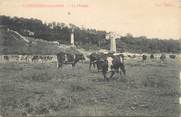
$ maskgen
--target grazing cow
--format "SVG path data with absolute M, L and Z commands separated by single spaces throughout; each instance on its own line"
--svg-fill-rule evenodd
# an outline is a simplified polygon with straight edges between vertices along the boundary
M 123 62 L 120 58 L 120 56 L 115 56 L 113 55 L 111 56 L 106 57 L 108 58 L 102 57 L 98 60 L 98 62 L 101 67 L 103 76 L 104 76 L 104 79 L 109 80 L 109 78 L 111 78 L 112 78 L 116 71 L 118 73 L 119 71 L 121 75 L 121 70 L 125 76 L 126 72 L 125 67 Z M 111 74 L 110 76 L 108 79 L 107 75 L 106 75 L 109 70 L 109 65 L 111 68 Z
M 46 61 L 45 57 L 46 58 L 47 57 L 41 56 L 33 56 L 32 58 L 32 62 L 38 62 L 42 63 Z
M 161 54 L 160 58 L 160 62 L 163 63 L 164 63 L 166 59 L 166 55 L 165 54 Z
M 142 55 L 142 61 L 145 62 L 146 62 L 147 56 L 146 55 Z
M 123 72 L 124 75 L 126 74 L 125 65 L 124 65 L 124 58 L 122 58 L 122 56 L 121 56 L 121 59 L 120 58 L 119 56 L 113 56 L 112 67 L 111 68 L 112 68 L 112 71 L 111 72 L 113 73 L 111 74 L 110 78 L 112 78 L 112 77 L 115 74 L 115 72 L 119 72 L 119 68 Z M 120 72 L 120 74 L 122 73 Z M 123 59 L 121 60 L 121 59 Z M 123 60 L 123 61 L 122 61 Z
M 150 56 L 150 59 L 154 59 L 154 55 L 152 53 Z
M 43 63 L 47 61 L 47 57 L 45 56 L 39 56 L 39 60 L 42 64 Z
M 101 67 L 99 63 L 100 62 L 100 58 L 101 60 L 103 56 L 106 56 L 102 53 L 93 53 L 89 55 L 90 62 L 89 65 L 89 70 L 91 70 L 91 66 L 93 65 L 94 69 L 97 64 L 97 68 L 99 72 L 101 69 Z
M 128 55 L 129 58 L 136 58 L 136 55 Z
M 172 59 L 175 59 L 176 57 L 176 55 L 170 55 L 168 56 Z
M 25 59 L 25 62 L 31 62 L 32 60 L 31 56 L 27 55 L 26 55 L 24 59 Z
M 47 58 L 50 62 L 53 58 L 52 56 L 47 56 Z
M 132 55 L 127 55 L 128 58 L 132 58 Z
M 5 61 L 9 61 L 9 56 L 5 55 L 4 58 Z
M 17 61 L 21 62 L 24 58 L 24 55 L 19 55 L 19 60 Z
M 12 59 L 16 61 L 20 60 L 19 59 L 19 56 L 17 55 L 12 55 L 11 58 Z
M 63 64 L 72 64 L 72 67 L 75 67 L 76 63 L 80 61 L 81 60 L 85 60 L 84 55 L 80 53 L 81 54 L 70 54 L 62 52 L 61 52 L 57 54 L 57 66 L 58 70 L 61 66 L 62 69 Z
M 121 63 L 124 63 L 125 58 L 123 54 L 116 54 L 118 55 L 113 54 L 113 57 L 118 57 L 120 59 Z
M 31 60 L 32 60 L 32 62 L 38 61 L 39 59 L 39 57 L 37 56 L 33 56 Z

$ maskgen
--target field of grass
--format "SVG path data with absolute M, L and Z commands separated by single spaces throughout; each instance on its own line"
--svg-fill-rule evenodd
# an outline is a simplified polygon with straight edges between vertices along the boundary
M 10 63 L 0 64 L 0 114 L 2 117 L 11 116 L 15 117 L 24 116 L 44 115 L 49 116 L 120 116 L 118 115 L 127 116 L 148 116 L 179 117 L 179 78 L 180 66 L 178 61 L 169 59 L 166 64 L 161 64 L 157 61 L 149 61 L 145 64 L 138 61 L 140 60 L 130 60 L 132 59 L 126 61 L 126 65 L 127 75 L 120 78 L 118 74 L 109 81 L 104 81 L 102 75 L 95 70 L 89 71 L 88 68 L 88 64 L 84 63 L 85 64 L 79 63 L 74 70 L 68 65 L 61 70 L 56 68 L 56 63 L 48 63 L 44 64 L 38 63 L 37 64 L 33 63 L 29 64 L 25 63 L 15 64 L 17 63 Z

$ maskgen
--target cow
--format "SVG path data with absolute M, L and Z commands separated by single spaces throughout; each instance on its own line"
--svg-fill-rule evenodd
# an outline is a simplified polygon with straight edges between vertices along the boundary
M 154 55 L 152 53 L 150 56 L 150 59 L 154 59 Z
M 32 56 L 28 55 L 27 55 L 24 57 L 26 63 L 27 62 L 31 62 L 32 60 Z
M 163 63 L 164 63 L 166 59 L 166 55 L 165 54 L 161 54 L 160 58 L 160 62 Z
M 16 61 L 18 61 L 20 57 L 17 55 L 12 55 L 11 58 Z
M 48 59 L 47 60 L 47 56 L 39 56 L 39 60 L 41 63 L 45 63 Z
M 113 54 L 113 57 L 118 57 L 123 64 L 125 59 L 124 54 Z M 135 56 L 135 55 L 134 54 L 134 56 Z
M 170 55 L 168 56 L 172 59 L 175 59 L 176 57 L 176 55 Z
M 96 53 L 91 53 L 88 57 L 90 60 L 89 65 L 89 69 L 90 71 L 93 64 L 94 69 L 96 64 L 96 63 L 99 58 L 98 59 L 98 54 Z
M 32 62 L 36 62 L 35 61 L 37 62 L 39 60 L 39 56 L 34 56 L 31 58 Z
M 58 69 L 63 67 L 63 64 L 71 64 L 73 68 L 75 67 L 76 63 L 77 63 L 81 60 L 85 60 L 85 58 L 83 54 L 82 53 L 76 54 L 71 54 L 63 52 L 61 52 L 56 55 L 57 57 L 57 67 Z
M 142 55 L 142 61 L 145 62 L 146 62 L 147 58 L 147 56 L 146 55 Z
M 47 56 L 47 58 L 50 62 L 53 58 L 52 56 Z
M 109 55 L 106 57 L 102 57 L 97 61 L 102 70 L 102 73 L 105 80 L 108 80 L 113 77 L 116 72 L 118 73 L 119 72 L 121 76 L 121 70 L 125 76 L 126 73 L 125 66 L 123 62 L 123 58 L 121 58 L 122 56 L 117 55 L 119 56 L 114 55 L 110 56 Z M 106 75 L 109 70 L 110 70 L 111 74 L 109 78 L 106 76 L 108 75 Z
M 136 55 L 128 55 L 129 58 L 136 58 Z
M 90 61 L 89 65 L 89 69 L 90 71 L 93 64 L 94 69 L 96 65 L 99 73 L 100 69 L 101 71 L 101 67 L 99 63 L 99 60 L 103 58 L 102 57 L 106 55 L 107 54 L 99 53 L 91 53 L 89 56 Z
M 9 61 L 9 56 L 5 55 L 4 58 L 5 61 Z
M 112 70 L 111 69 L 111 74 L 110 78 L 112 78 L 112 76 L 116 73 L 114 72 L 119 72 L 119 68 L 123 73 L 125 76 L 126 72 L 124 62 L 124 57 L 122 56 L 113 56 L 113 59 L 111 68 Z M 120 74 L 121 76 L 121 71 Z
M 131 55 L 126 55 L 130 58 L 131 58 Z

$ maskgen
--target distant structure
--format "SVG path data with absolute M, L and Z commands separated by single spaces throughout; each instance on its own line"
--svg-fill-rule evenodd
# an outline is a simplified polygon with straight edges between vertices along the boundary
M 116 52 L 116 39 L 115 38 L 111 38 L 110 42 L 111 40 L 110 51 Z
M 72 47 L 76 47 L 75 46 L 74 42 L 75 44 L 74 39 L 74 32 L 73 27 L 71 32 L 70 39 L 71 37 L 70 43 Z
M 118 34 L 111 32 L 106 35 L 106 39 L 109 39 L 110 41 L 110 51 L 111 51 L 116 53 L 116 39 L 120 37 Z

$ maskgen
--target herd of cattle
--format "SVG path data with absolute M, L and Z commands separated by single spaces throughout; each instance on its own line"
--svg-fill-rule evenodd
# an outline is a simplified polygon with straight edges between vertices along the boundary
M 95 69 L 95 65 L 97 67 L 98 71 L 102 71 L 102 73 L 104 77 L 104 79 L 108 80 L 113 77 L 113 76 L 116 72 L 121 74 L 120 75 L 120 77 L 123 72 L 124 76 L 126 74 L 125 63 L 124 61 L 129 58 L 135 58 L 139 57 L 143 60 L 140 60 L 145 63 L 147 60 L 149 56 L 151 60 L 156 59 L 154 58 L 159 58 L 161 63 L 166 63 L 166 58 L 167 58 L 166 54 L 161 54 L 159 57 L 154 55 L 155 54 L 145 55 L 147 54 L 139 55 L 129 55 L 128 54 L 127 59 L 124 54 L 120 53 L 121 54 L 115 53 L 110 53 L 106 54 L 102 53 L 101 55 L 101 53 L 97 54 L 98 53 L 92 53 L 91 55 L 90 53 L 89 60 L 90 58 L 89 70 L 91 70 L 91 66 L 93 65 Z M 174 59 L 176 58 L 176 55 L 172 55 L 174 54 L 170 55 L 169 54 L 169 58 Z M 109 70 L 111 73 L 111 74 L 108 78 L 106 74 Z
M 58 61 L 57 57 L 60 56 L 60 57 L 63 56 L 66 60 L 71 59 L 68 61 L 70 61 L 77 55 L 75 54 L 69 54 L 63 53 L 59 53 L 56 55 L 0 55 L 0 61 L 1 63 L 9 61 L 7 62 L 38 62 L 42 63 L 49 62 L 53 62 Z M 124 61 L 126 59 L 132 59 L 141 58 L 141 56 L 143 61 L 144 61 L 148 59 L 148 58 L 153 59 L 158 58 L 158 56 L 160 60 L 165 60 L 167 58 L 175 59 L 176 57 L 176 55 L 172 54 L 168 55 L 164 54 L 156 55 L 152 54 L 148 55 L 144 54 L 143 55 L 139 54 L 127 54 L 129 55 L 123 54 L 118 54 L 116 55 L 120 55 L 124 57 Z M 97 53 L 97 56 L 96 53 L 92 53 L 88 56 L 86 56 L 86 57 L 90 59 L 90 57 L 94 55 L 94 56 L 99 57 L 102 55 L 107 55 L 102 53 Z M 85 56 L 80 54 L 83 61 L 84 59 L 85 61 Z
M 126 74 L 125 65 L 124 61 L 128 59 L 134 59 L 141 58 L 141 61 L 145 63 L 148 59 L 149 57 L 151 61 L 152 60 L 160 58 L 160 62 L 164 63 L 167 58 L 173 59 L 177 58 L 175 54 L 165 55 L 167 54 L 159 54 L 159 56 L 155 54 L 130 54 L 126 55 L 123 53 L 117 54 L 119 53 L 91 53 L 90 55 L 86 56 L 84 54 L 80 53 L 69 53 L 61 52 L 56 55 L 1 55 L 0 58 L 1 63 L 4 62 L 4 63 L 9 62 L 24 62 L 31 63 L 29 62 L 35 63 L 40 62 L 38 63 L 43 63 L 50 62 L 48 63 L 55 62 L 57 63 L 57 68 L 62 68 L 64 64 L 71 64 L 73 68 L 75 67 L 76 63 L 78 63 L 80 61 L 83 63 L 84 60 L 87 60 L 84 58 L 89 58 L 89 70 L 91 70 L 91 67 L 97 68 L 98 71 L 102 71 L 102 73 L 104 77 L 104 79 L 109 80 L 109 78 L 113 77 L 113 76 L 116 72 L 121 74 L 123 73 L 124 75 Z M 106 75 L 109 70 L 111 73 L 111 74 L 108 78 L 107 75 Z
M 25 63 L 38 62 L 43 63 L 47 62 L 51 62 L 56 61 L 56 56 L 50 55 L 1 55 L 0 57 L 0 61 L 1 63 L 12 62 L 27 62 Z

